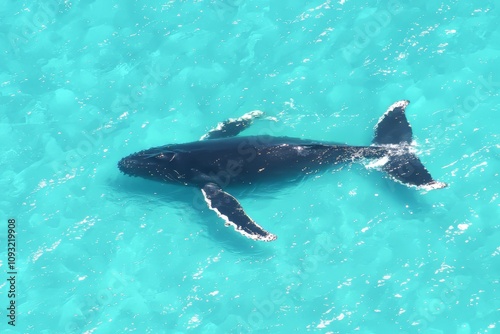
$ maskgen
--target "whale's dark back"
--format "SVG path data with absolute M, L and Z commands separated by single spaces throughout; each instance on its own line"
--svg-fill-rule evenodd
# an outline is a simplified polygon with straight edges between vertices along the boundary
M 215 178 L 217 183 L 222 186 L 233 184 L 249 183 L 263 180 L 283 178 L 311 174 L 338 162 L 344 162 L 352 157 L 354 152 L 361 149 L 357 147 L 319 142 L 284 137 L 252 136 L 250 137 L 239 137 L 194 143 L 177 147 L 180 161 L 187 169 L 191 166 L 195 166 L 201 174 Z M 190 148 L 184 152 L 183 148 Z
M 121 170 L 125 173 L 131 175 L 145 177 L 168 182 L 178 182 L 191 185 L 202 185 L 208 182 L 214 182 L 223 187 L 236 184 L 246 184 L 263 180 L 311 174 L 317 172 L 334 164 L 357 158 L 383 156 L 382 151 L 373 147 L 359 147 L 333 143 L 328 143 L 285 137 L 259 136 L 248 136 L 244 137 L 236 137 L 162 146 L 139 152 L 122 159 L 119 164 Z

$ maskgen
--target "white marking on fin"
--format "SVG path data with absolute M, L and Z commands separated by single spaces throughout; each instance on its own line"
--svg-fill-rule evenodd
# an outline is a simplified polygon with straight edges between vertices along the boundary
M 205 201 L 210 209 L 215 212 L 218 216 L 224 220 L 226 226 L 230 225 L 238 232 L 244 236 L 253 240 L 257 240 L 269 242 L 275 240 L 277 237 L 273 234 L 266 231 L 269 234 L 266 236 L 256 235 L 250 234 L 238 227 L 238 225 L 231 221 L 228 216 L 221 213 L 217 208 L 212 206 L 211 201 L 208 197 L 205 191 L 202 188 L 201 190 L 204 197 Z M 265 231 L 261 226 L 254 222 L 251 218 L 247 216 L 251 221 L 251 222 L 264 231 Z M 234 198 L 234 197 L 226 193 L 226 195 L 230 196 Z
M 374 160 L 370 161 L 367 165 L 366 163 L 365 166 L 367 169 L 377 168 L 376 169 L 383 167 L 389 160 L 389 156 L 384 156 L 384 157 Z
M 229 123 L 239 122 L 251 120 L 255 118 L 261 117 L 264 113 L 263 111 L 258 110 L 254 110 L 249 112 L 248 112 L 238 118 L 231 118 L 224 122 L 219 122 L 215 128 L 213 128 L 206 134 L 201 137 L 199 141 L 204 140 L 209 137 L 211 132 L 221 131 L 224 127 L 225 126 Z
M 240 118 L 236 119 L 237 121 L 240 120 L 248 120 L 262 116 L 264 113 L 264 112 L 259 110 L 255 110 L 244 114 Z
M 408 105 L 411 102 L 407 100 L 401 100 L 392 104 L 387 110 L 379 119 L 375 127 L 375 129 L 377 129 L 379 124 L 389 113 L 393 112 L 395 108 L 403 108 L 403 111 L 405 111 L 405 109 Z
M 447 184 L 443 182 L 435 181 L 430 182 L 430 183 L 419 186 L 417 186 L 417 189 L 422 189 L 426 191 L 434 190 L 437 189 L 441 189 L 447 187 Z
M 432 181 L 429 183 L 421 185 L 417 185 L 406 183 L 405 183 L 389 174 L 387 174 L 388 177 L 395 182 L 405 186 L 409 188 L 414 188 L 418 190 L 422 190 L 427 191 L 433 190 L 440 189 L 444 188 L 448 186 L 446 183 L 438 181 Z

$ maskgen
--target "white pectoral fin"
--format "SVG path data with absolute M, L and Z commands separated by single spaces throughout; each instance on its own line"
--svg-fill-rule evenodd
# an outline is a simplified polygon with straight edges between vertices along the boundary
M 238 118 L 234 119 L 229 119 L 223 122 L 219 123 L 216 127 L 212 129 L 206 134 L 201 137 L 200 140 L 215 139 L 225 138 L 232 137 L 237 135 L 241 132 L 246 129 L 252 124 L 254 119 L 261 117 L 264 113 L 259 110 L 255 110 L 249 112 Z
M 210 209 L 216 212 L 218 216 L 224 220 L 226 225 L 232 225 L 236 231 L 253 240 L 264 241 L 274 241 L 277 237 L 273 234 L 269 233 L 256 223 L 246 214 L 238 201 L 232 196 L 224 191 L 217 185 L 213 183 L 206 183 L 201 190 L 206 201 Z

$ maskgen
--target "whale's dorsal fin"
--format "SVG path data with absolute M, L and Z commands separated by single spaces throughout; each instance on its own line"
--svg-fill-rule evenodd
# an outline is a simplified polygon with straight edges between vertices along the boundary
M 264 113 L 258 109 L 253 111 L 249 112 L 238 118 L 234 119 L 229 119 L 225 121 L 220 123 L 214 128 L 200 138 L 200 140 L 213 139 L 232 137 L 237 135 L 244 130 L 250 126 L 255 118 L 261 117 Z
M 206 201 L 210 209 L 216 212 L 219 217 L 225 220 L 226 226 L 232 225 L 236 231 L 249 238 L 254 240 L 265 241 L 274 241 L 277 237 L 273 234 L 269 233 L 256 223 L 246 214 L 238 201 L 233 196 L 223 191 L 216 183 L 206 183 L 201 190 Z

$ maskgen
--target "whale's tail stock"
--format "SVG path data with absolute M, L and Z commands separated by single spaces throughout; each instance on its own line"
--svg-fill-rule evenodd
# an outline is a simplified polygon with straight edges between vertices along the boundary
M 435 181 L 416 155 L 412 143 L 413 139 L 411 127 L 405 115 L 405 109 L 409 103 L 406 99 L 392 104 L 381 118 L 375 127 L 375 136 L 372 142 L 374 146 L 387 148 L 388 154 L 378 161 L 376 165 L 389 175 L 394 180 L 408 186 L 426 190 L 440 189 L 446 187 L 446 183 Z

